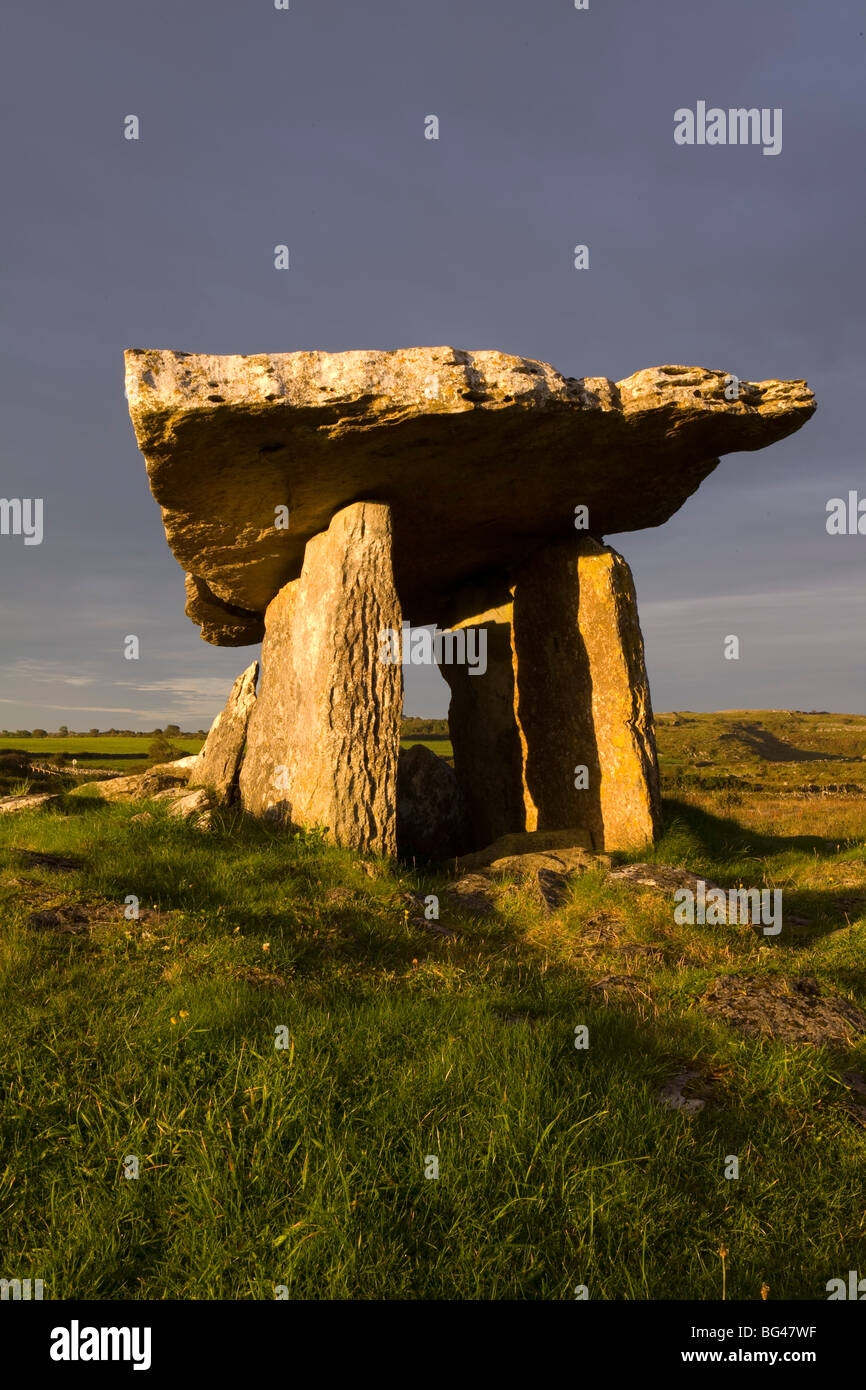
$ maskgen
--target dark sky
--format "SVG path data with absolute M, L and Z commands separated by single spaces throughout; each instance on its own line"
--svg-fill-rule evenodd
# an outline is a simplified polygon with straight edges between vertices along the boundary
M 564 0 L 299 0 L 279 12 L 270 0 L 82 0 L 76 4 L 10 0 L 3 35 L 3 161 L 2 496 L 44 498 L 44 543 L 0 535 L 0 727 L 205 727 L 255 649 L 215 650 L 183 615 L 183 576 L 167 547 L 125 406 L 122 351 L 131 346 L 225 353 L 446 345 L 500 350 L 548 361 L 565 375 L 623 377 L 653 364 L 699 364 L 750 379 L 805 377 L 818 397 L 818 413 L 797 435 L 757 454 L 730 455 L 666 527 L 610 538 L 634 568 L 656 709 L 792 708 L 866 712 L 866 536 L 828 536 L 826 502 L 855 488 L 866 498 L 862 417 L 866 380 L 864 320 L 864 9 L 859 3 L 794 0 L 592 0 L 586 12 Z M 675 146 L 674 110 L 697 104 L 783 109 L 783 149 L 773 158 L 756 146 Z M 407 713 L 444 714 L 448 692 L 438 673 L 409 672 Z M 275 244 L 289 244 L 291 270 L 273 269 Z M 723 659 L 726 635 L 741 637 L 740 661 Z M 124 660 L 123 638 L 140 637 L 141 660 Z M 123 139 L 125 115 L 139 115 L 140 140 Z M 575 244 L 589 245 L 590 269 L 573 269 Z M 440 117 L 440 140 L 424 139 L 426 115 Z

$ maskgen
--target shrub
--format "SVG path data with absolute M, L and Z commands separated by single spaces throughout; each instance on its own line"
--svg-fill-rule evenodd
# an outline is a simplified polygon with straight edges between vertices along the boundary
M 184 751 L 173 745 L 163 734 L 151 740 L 148 750 L 148 759 L 151 765 L 160 764 L 176 760 L 184 755 Z

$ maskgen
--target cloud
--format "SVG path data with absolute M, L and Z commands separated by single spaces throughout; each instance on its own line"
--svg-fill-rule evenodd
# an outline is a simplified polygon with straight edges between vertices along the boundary
M 179 678 L 167 678 L 163 680 L 149 682 L 113 681 L 113 685 L 146 693 L 167 693 L 184 700 L 197 699 L 204 701 L 210 701 L 217 697 L 223 700 L 227 697 L 229 686 L 224 675 L 215 677 Z
M 20 659 L 4 670 L 3 675 L 4 679 L 25 680 L 33 682 L 65 685 L 82 687 L 96 683 L 98 676 L 73 670 L 54 662 Z

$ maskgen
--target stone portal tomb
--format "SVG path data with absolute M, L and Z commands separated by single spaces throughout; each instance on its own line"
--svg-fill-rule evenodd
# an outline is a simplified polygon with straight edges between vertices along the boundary
M 471 850 L 514 832 L 573 830 L 599 850 L 636 847 L 652 839 L 659 824 L 658 774 L 649 691 L 632 577 L 624 558 L 603 542 L 606 535 L 662 525 L 730 451 L 757 450 L 798 430 L 816 408 L 804 381 L 746 382 L 719 371 L 677 365 L 648 369 L 617 383 L 605 378 L 564 378 L 547 364 L 505 354 L 443 348 L 216 357 L 175 351 L 133 350 L 126 353 L 126 394 L 135 431 L 172 551 L 186 572 L 187 612 L 209 642 L 233 647 L 263 641 L 261 689 L 224 728 L 221 777 L 234 781 L 239 729 L 246 736 L 238 784 L 244 809 L 299 825 L 324 827 L 335 841 L 363 851 L 395 854 L 402 667 L 381 660 L 379 634 L 402 624 L 478 627 L 487 635 L 485 674 L 445 665 L 459 806 L 442 806 L 448 780 L 418 759 L 411 779 L 414 837 L 428 843 L 417 823 L 429 771 L 432 800 L 447 818 L 449 847 L 459 824 Z

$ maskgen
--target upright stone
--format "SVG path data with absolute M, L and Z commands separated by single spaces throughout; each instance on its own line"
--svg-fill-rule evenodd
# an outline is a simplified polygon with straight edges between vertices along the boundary
M 215 718 L 204 744 L 190 770 L 189 787 L 210 787 L 221 801 L 227 802 L 231 800 L 237 787 L 238 776 L 246 740 L 249 721 L 256 701 L 256 683 L 258 675 L 258 662 L 254 661 L 235 681 L 224 709 Z
M 515 693 L 511 643 L 511 603 L 505 590 L 506 602 L 483 608 L 485 594 L 461 595 L 463 609 L 468 604 L 475 616 L 451 623 L 447 613 L 442 621 L 452 628 L 469 627 L 478 628 L 486 640 L 486 671 L 474 675 L 466 665 L 441 664 L 439 668 L 451 691 L 448 719 L 457 781 L 466 811 L 472 849 L 481 849 L 502 836 L 525 829 L 521 745 L 514 714 Z
M 659 781 L 651 705 L 633 581 L 627 564 L 616 551 L 589 538 L 546 548 L 519 572 L 514 589 L 513 634 L 516 721 L 523 751 L 523 787 L 526 830 L 583 827 L 591 832 L 595 851 L 636 848 L 654 840 L 660 821 Z
M 307 542 L 301 576 L 283 587 L 266 609 L 260 692 L 250 722 L 240 781 L 241 797 L 245 810 L 302 826 L 325 828 L 333 842 L 365 852 L 396 854 L 396 789 L 402 703 L 402 664 L 381 661 L 383 630 L 401 631 L 402 615 L 393 579 L 391 514 L 388 505 L 360 501 L 337 511 L 328 528 Z

